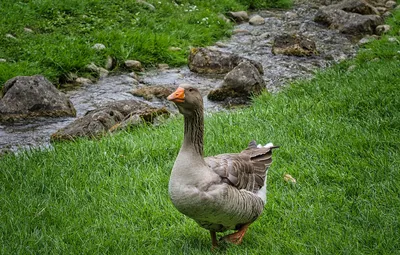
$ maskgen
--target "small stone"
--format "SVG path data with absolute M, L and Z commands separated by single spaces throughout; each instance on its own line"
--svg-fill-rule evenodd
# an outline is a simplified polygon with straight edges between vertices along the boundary
M 249 24 L 254 25 L 261 25 L 265 24 L 265 19 L 259 15 L 257 15 L 253 16 L 249 21 Z
M 18 39 L 16 37 L 11 34 L 6 34 L 5 37 L 7 38 L 14 39 Z
M 28 33 L 33 33 L 34 31 L 32 29 L 26 27 L 25 26 L 24 31 Z
M 388 40 L 390 42 L 396 42 L 400 44 L 399 40 L 395 37 L 389 37 Z
M 250 31 L 249 31 L 245 29 L 234 29 L 232 32 L 232 34 L 239 34 L 246 35 L 251 34 Z
M 78 77 L 75 81 L 76 83 L 85 85 L 86 84 L 92 84 L 93 82 L 89 79 L 81 77 Z
M 390 9 L 394 9 L 397 5 L 398 4 L 394 1 L 387 1 L 385 5 L 386 8 Z
M 159 64 L 157 65 L 158 69 L 163 70 L 169 69 L 169 65 L 164 63 Z
M 99 66 L 98 71 L 100 78 L 104 78 L 108 76 L 109 72 L 107 69 L 100 67 Z
M 100 43 L 96 43 L 92 48 L 96 50 L 102 50 L 106 48 L 105 45 L 104 45 Z
M 141 62 L 140 62 L 136 60 L 127 60 L 123 63 L 125 63 L 125 66 L 131 69 L 136 70 L 141 70 L 142 68 Z
M 317 54 L 316 45 L 314 41 L 302 35 L 298 34 L 284 34 L 280 35 L 277 35 L 274 39 L 272 50 L 272 53 L 276 55 L 280 54 L 292 56 L 309 56 Z
M 228 47 L 229 45 L 226 44 L 221 42 L 216 42 L 215 44 L 217 47 L 224 48 Z
M 375 8 L 377 9 L 376 10 L 380 13 L 382 14 L 386 12 L 387 10 L 387 8 L 380 6 Z
M 233 19 L 234 21 L 239 22 L 244 22 L 249 20 L 249 19 L 248 15 L 246 11 L 239 11 L 237 12 L 228 12 L 229 17 Z
M 6 61 L 8 60 L 1 58 L 0 58 L 0 63 L 8 62 Z
M 391 29 L 390 25 L 384 24 L 386 25 L 381 25 L 377 26 L 375 30 L 376 30 L 376 34 L 381 35 L 387 33 Z
M 181 51 L 182 49 L 178 47 L 169 47 L 168 50 L 173 51 Z
M 114 58 L 110 56 L 108 56 L 106 61 L 105 68 L 108 70 L 113 70 L 111 69 L 115 68 L 116 64 L 117 64 L 115 58 Z

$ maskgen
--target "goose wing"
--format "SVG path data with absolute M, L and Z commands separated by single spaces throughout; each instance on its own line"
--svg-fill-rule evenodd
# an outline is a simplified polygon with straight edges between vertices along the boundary
M 210 168 L 221 177 L 222 181 L 227 183 L 239 189 L 243 189 L 255 193 L 264 186 L 267 171 L 272 162 L 272 150 L 277 147 L 270 144 L 264 147 L 258 146 L 255 141 L 251 141 L 246 149 L 239 153 L 223 154 L 218 155 L 205 158 L 205 161 Z

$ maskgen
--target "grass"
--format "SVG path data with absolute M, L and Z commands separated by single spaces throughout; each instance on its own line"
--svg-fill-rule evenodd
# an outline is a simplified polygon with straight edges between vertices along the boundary
M 264 94 L 255 98 L 252 107 L 227 113 L 219 113 L 206 116 L 205 139 L 205 155 L 239 151 L 252 139 L 264 142 L 272 141 L 282 146 L 274 154 L 274 160 L 268 179 L 268 201 L 263 214 L 251 227 L 241 246 L 224 245 L 213 254 L 400 254 L 400 110 L 399 42 L 390 38 L 398 39 L 400 11 L 389 21 L 395 31 L 364 47 L 357 58 L 319 73 L 310 81 L 297 82 L 276 95 Z M 211 254 L 209 233 L 175 210 L 169 200 L 167 190 L 169 174 L 183 138 L 183 118 L 179 117 L 168 120 L 158 127 L 142 126 L 94 141 L 82 139 L 71 143 L 56 143 L 53 150 L 25 152 L 0 158 L 0 254 Z M 297 184 L 286 183 L 282 178 L 287 172 L 297 179 Z
M 155 11 L 135 0 L 72 0 L 58 1 L 44 0 L 24 1 L 0 1 L 0 57 L 8 62 L 0 62 L 0 87 L 10 78 L 20 75 L 43 74 L 55 84 L 63 83 L 63 77 L 71 73 L 96 79 L 96 74 L 92 73 L 85 68 L 88 64 L 93 63 L 104 68 L 107 57 L 111 56 L 116 60 L 117 64 L 113 71 L 120 71 L 124 69 L 124 60 L 135 59 L 141 61 L 146 67 L 155 66 L 159 63 L 166 63 L 172 66 L 185 65 L 189 47 L 209 45 L 221 38 L 229 36 L 232 23 L 228 24 L 217 15 L 236 10 L 244 10 L 251 7 L 289 6 L 291 1 L 285 0 L 264 1 L 244 0 L 203 1 L 197 0 L 163 1 L 147 0 L 155 7 Z M 103 50 L 96 50 L 91 47 L 97 43 L 102 43 L 107 47 Z M 181 51 L 170 51 L 169 47 L 180 47 Z M 26 32 L 26 28 L 30 29 L 34 32 Z M 15 38 L 6 37 L 7 33 Z

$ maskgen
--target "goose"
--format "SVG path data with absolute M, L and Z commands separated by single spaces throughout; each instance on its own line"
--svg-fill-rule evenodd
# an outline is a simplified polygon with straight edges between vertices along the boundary
M 171 94 L 166 98 L 175 104 L 180 112 L 184 117 L 184 139 L 171 172 L 168 189 L 170 198 L 175 208 L 183 214 L 191 218 L 201 226 L 210 232 L 212 244 L 212 249 L 218 247 L 217 232 L 224 232 L 228 230 L 238 230 L 220 239 L 235 244 L 240 244 L 250 224 L 254 222 L 262 213 L 266 201 L 267 171 L 272 162 L 272 150 L 277 147 L 270 143 L 264 146 L 257 145 L 255 141 L 251 141 L 246 149 L 239 153 L 222 154 L 204 158 L 203 153 L 203 140 L 204 124 L 203 99 L 198 89 L 190 84 L 182 84 Z

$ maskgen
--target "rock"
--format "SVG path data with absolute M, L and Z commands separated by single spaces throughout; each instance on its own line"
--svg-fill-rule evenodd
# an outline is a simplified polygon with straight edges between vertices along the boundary
M 357 35 L 371 34 L 374 33 L 376 26 L 383 24 L 383 20 L 380 16 L 376 15 L 363 15 L 356 13 L 351 13 L 343 11 L 344 10 L 325 8 L 320 8 L 317 13 L 314 19 L 316 22 L 324 24 L 328 26 L 332 29 L 337 29 L 341 32 L 346 34 Z
M 169 65 L 164 63 L 161 63 L 157 65 L 157 68 L 161 70 L 165 70 L 169 69 Z
M 76 116 L 76 111 L 70 100 L 61 92 L 57 90 L 53 84 L 44 77 L 40 75 L 34 76 L 19 76 L 11 79 L 6 82 L 3 88 L 3 96 L 0 100 L 0 121 L 12 121 L 17 119 L 26 118 L 38 117 L 42 116 L 49 117 L 72 116 Z
M 234 29 L 232 32 L 233 35 L 240 34 L 247 35 L 252 33 L 248 30 L 244 29 Z
M 387 8 L 383 7 L 376 7 L 377 11 L 381 14 L 385 13 L 387 10 Z
M 105 45 L 100 43 L 97 43 L 91 47 L 94 49 L 97 50 L 102 50 L 106 48 Z
M 76 78 L 75 82 L 79 84 L 85 85 L 86 84 L 91 84 L 93 83 L 90 79 L 82 77 L 77 77 L 79 78 Z
M 107 70 L 111 70 L 115 68 L 117 64 L 117 63 L 116 59 L 110 56 L 107 56 L 107 58 L 106 62 L 105 67 Z
M 261 25 L 265 24 L 265 19 L 259 15 L 255 15 L 249 20 L 249 24 L 254 25 Z
M 148 9 L 152 11 L 154 11 L 157 9 L 154 7 L 155 6 L 145 1 L 141 0 L 137 0 L 136 2 L 144 6 Z
M 317 54 L 316 46 L 315 42 L 309 39 L 304 36 L 296 34 L 292 35 L 287 34 L 283 34 L 275 37 L 274 42 L 272 48 L 272 54 L 281 54 L 295 56 L 309 56 Z
M 142 97 L 147 100 L 152 100 L 153 98 L 164 99 L 168 97 L 174 90 L 170 88 L 164 86 L 158 85 L 154 86 L 147 86 L 130 91 L 130 93 L 134 95 L 135 96 Z
M 265 85 L 262 76 L 256 67 L 249 61 L 243 60 L 231 71 L 225 76 L 222 84 L 219 88 L 210 91 L 208 95 L 208 99 L 215 101 L 225 101 L 229 100 L 236 98 L 240 98 L 239 103 L 246 103 L 251 96 L 259 94 L 265 89 Z
M 98 69 L 99 76 L 100 78 L 104 78 L 108 76 L 109 72 L 107 69 L 100 67 Z
M 228 17 L 229 17 L 236 22 L 240 23 L 241 22 L 245 22 L 249 21 L 249 19 L 248 15 L 246 11 L 239 11 L 237 12 L 229 12 L 227 13 Z
M 137 70 L 139 71 L 142 70 L 142 66 L 141 62 L 134 60 L 127 60 L 124 62 L 126 67 L 130 69 Z
M 393 9 L 396 8 L 397 4 L 395 1 L 387 1 L 385 5 L 385 7 L 389 9 Z
M 363 15 L 377 15 L 381 14 L 379 12 L 374 6 L 363 0 L 347 0 L 337 4 L 331 5 L 327 7 L 322 7 L 327 9 L 336 10 L 342 10 L 346 12 L 353 13 L 357 13 Z
M 132 125 L 134 125 L 144 122 L 152 123 L 154 118 L 160 115 L 169 115 L 169 112 L 164 108 L 158 108 L 152 107 L 147 104 L 146 103 L 132 100 L 125 100 L 121 101 L 117 101 L 106 104 L 95 110 L 87 112 L 83 117 L 79 118 L 70 124 L 51 135 L 51 141 L 62 140 L 72 140 L 78 137 L 88 137 L 92 138 L 101 136 L 105 134 L 109 131 L 112 131 L 123 124 L 125 120 L 131 120 L 136 119 L 137 121 Z
M 189 69 L 193 72 L 207 74 L 225 74 L 229 72 L 237 66 L 241 61 L 246 60 L 252 63 L 258 70 L 262 74 L 264 74 L 263 67 L 259 62 L 241 57 L 238 55 L 231 53 L 223 52 L 206 48 L 192 48 L 189 55 L 188 59 L 188 63 Z
M 391 27 L 390 25 L 384 24 L 385 25 L 380 25 L 376 27 L 376 33 L 377 35 L 381 35 L 386 33 L 390 31 Z
M 216 41 L 215 46 L 222 48 L 225 48 L 229 46 L 229 45 L 222 42 L 217 42 Z

